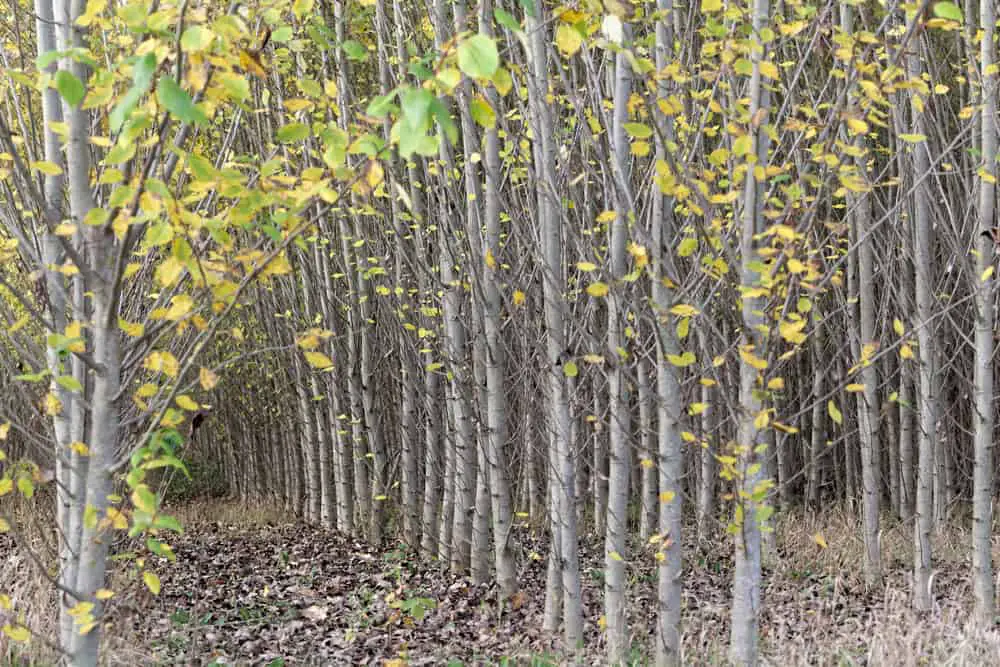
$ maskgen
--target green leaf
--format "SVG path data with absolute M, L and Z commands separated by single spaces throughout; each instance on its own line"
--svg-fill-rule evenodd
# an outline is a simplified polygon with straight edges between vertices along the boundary
M 183 529 L 178 519 L 169 515 L 157 515 L 153 522 L 153 526 L 158 529 L 164 529 L 179 533 L 183 533 Z
M 534 0 L 519 0 L 519 4 L 525 9 L 526 14 L 530 17 L 534 18 L 536 16 L 535 5 Z
M 283 143 L 288 143 L 300 141 L 306 138 L 309 134 L 309 127 L 303 123 L 295 122 L 284 126 L 277 131 L 276 136 L 278 140 Z
M 66 70 L 59 70 L 55 75 L 55 82 L 57 90 L 66 102 L 71 106 L 77 106 L 84 98 L 86 91 L 85 87 L 75 75 Z
M 51 50 L 39 55 L 36 60 L 36 65 L 39 70 L 43 70 L 45 69 L 54 62 L 65 55 L 65 51 Z
M 403 91 L 400 95 L 402 118 L 405 126 L 411 133 L 425 133 L 431 121 L 431 107 L 435 99 L 434 95 L 427 89 L 414 87 Z
M 16 484 L 18 489 L 26 499 L 32 499 L 35 489 L 34 484 L 30 477 L 23 475 L 18 477 Z
M 458 48 L 457 56 L 459 69 L 467 75 L 473 78 L 488 78 L 492 76 L 499 66 L 499 55 L 495 41 L 487 35 L 477 34 L 465 40 Z
M 156 67 L 156 57 L 154 53 L 149 53 L 133 63 L 133 85 L 120 100 L 118 104 L 109 116 L 109 125 L 112 134 L 118 134 L 125 122 L 151 86 Z
M 208 119 L 204 112 L 194 104 L 189 94 L 170 76 L 164 76 L 159 79 L 157 90 L 157 95 L 160 102 L 169 113 L 182 122 L 186 123 L 201 124 L 206 123 Z
M 346 55 L 352 60 L 363 61 L 367 59 L 368 55 L 367 49 L 359 42 L 355 40 L 347 40 L 341 45 Z
M 377 96 L 371 100 L 366 110 L 367 115 L 377 118 L 383 118 L 389 114 L 394 108 L 392 101 L 395 95 L 394 93 L 381 96 Z
M 82 384 L 74 377 L 70 375 L 63 375 L 56 379 L 57 384 L 71 392 L 82 392 L 83 390 Z
M 215 36 L 213 32 L 204 26 L 197 25 L 188 27 L 182 35 L 180 44 L 183 52 L 199 52 L 208 48 L 211 44 Z
M 633 122 L 628 122 L 623 125 L 623 129 L 631 136 L 638 139 L 645 139 L 650 137 L 653 133 L 651 128 L 645 124 Z
M 458 139 L 458 129 L 445 106 L 440 99 L 435 97 L 431 105 L 431 109 L 438 123 L 448 140 L 453 144 L 457 143 Z
M 949 20 L 952 20 L 960 23 L 963 22 L 963 11 L 954 2 L 938 2 L 933 5 L 933 13 L 936 17 Z
M 470 105 L 470 110 L 472 117 L 476 123 L 485 128 L 490 129 L 496 127 L 496 115 L 491 106 L 483 99 L 478 97 L 471 100 Z
M 282 26 L 272 32 L 270 41 L 274 43 L 283 43 L 289 41 L 293 35 L 293 29 L 289 26 Z
M 519 21 L 506 11 L 498 7 L 494 11 L 494 16 L 498 24 L 514 32 L 521 32 L 521 26 Z

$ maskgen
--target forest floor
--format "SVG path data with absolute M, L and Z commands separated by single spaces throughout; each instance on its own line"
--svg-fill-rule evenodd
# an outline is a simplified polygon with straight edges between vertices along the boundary
M 186 531 L 172 540 L 177 561 L 153 563 L 163 587 L 154 597 L 137 577 L 119 572 L 105 654 L 113 665 L 179 664 L 302 665 L 563 665 L 558 644 L 542 631 L 546 562 L 532 549 L 543 550 L 524 528 L 520 594 L 501 614 L 493 585 L 473 586 L 434 563 L 424 563 L 399 544 L 378 550 L 342 535 L 280 520 L 273 511 L 222 504 L 196 504 L 180 509 Z M 1000 665 L 1000 632 L 967 630 L 972 597 L 968 574 L 968 533 L 952 528 L 938 532 L 934 581 L 935 604 L 932 612 L 918 616 L 908 609 L 909 536 L 901 525 L 888 525 L 882 534 L 887 574 L 883 588 L 867 591 L 861 579 L 861 547 L 855 522 L 837 511 L 820 518 L 788 517 L 777 525 L 775 567 L 765 567 L 762 626 L 763 662 L 774 665 Z M 723 664 L 728 633 L 731 563 L 731 542 L 722 537 L 716 544 L 691 542 L 685 551 L 684 664 Z M 629 619 L 635 639 L 634 665 L 648 664 L 655 610 L 655 562 L 652 551 L 638 547 L 632 552 Z M 584 664 L 601 664 L 601 547 L 597 541 L 584 545 L 582 564 L 587 641 Z

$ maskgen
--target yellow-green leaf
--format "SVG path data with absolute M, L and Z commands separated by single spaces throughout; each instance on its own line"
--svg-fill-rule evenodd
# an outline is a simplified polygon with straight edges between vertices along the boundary
M 593 282 L 586 289 L 586 291 L 590 296 L 598 298 L 603 297 L 609 292 L 608 286 L 602 282 Z
M 829 415 L 834 422 L 839 425 L 842 425 L 843 421 L 843 416 L 841 412 L 833 400 L 829 400 L 827 406 Z
M 306 351 L 304 354 L 307 361 L 312 367 L 323 370 L 333 367 L 333 361 L 326 355 L 322 353 L 314 351 Z
M 147 570 L 143 572 L 143 580 L 148 589 L 155 595 L 159 595 L 161 588 L 160 579 L 155 573 Z

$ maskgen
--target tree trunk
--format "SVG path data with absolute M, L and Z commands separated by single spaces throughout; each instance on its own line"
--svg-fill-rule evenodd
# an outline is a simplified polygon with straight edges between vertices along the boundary
M 983 102 L 980 143 L 984 171 L 988 176 L 979 179 L 978 225 L 976 263 L 976 309 L 974 383 L 974 419 L 973 528 L 973 586 L 975 598 L 975 618 L 982 627 L 992 627 L 995 620 L 995 597 L 992 562 L 992 545 L 994 468 L 993 457 L 994 435 L 994 380 L 993 361 L 995 317 L 994 312 L 994 279 L 996 247 L 987 230 L 993 230 L 995 217 L 995 190 L 997 147 L 997 79 L 994 37 L 996 17 L 995 3 L 991 0 L 980 0 L 981 49 L 980 56 Z

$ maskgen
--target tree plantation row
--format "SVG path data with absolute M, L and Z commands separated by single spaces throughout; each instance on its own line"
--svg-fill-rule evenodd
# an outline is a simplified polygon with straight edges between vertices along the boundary
M 30 626 L 15 599 L 0 595 L 6 643 L 55 647 L 66 665 L 98 665 L 111 586 L 109 559 L 119 532 L 143 539 L 130 570 L 158 594 L 157 559 L 174 557 L 170 535 L 182 527 L 160 503 L 168 481 L 214 482 L 247 501 L 272 499 L 304 520 L 379 544 L 398 539 L 477 582 L 495 581 L 503 601 L 516 596 L 524 524 L 544 535 L 548 571 L 544 622 L 569 659 L 585 646 L 579 545 L 590 535 L 604 542 L 602 633 L 609 665 L 643 656 L 661 666 L 692 661 L 682 647 L 683 535 L 725 541 L 732 554 L 729 660 L 751 666 L 761 658 L 762 560 L 773 554 L 773 515 L 783 508 L 845 506 L 860 517 L 865 581 L 875 589 L 883 579 L 880 521 L 904 521 L 913 534 L 912 605 L 931 608 L 932 532 L 971 501 L 974 620 L 993 624 L 992 528 L 997 75 L 994 3 L 761 0 L 578 0 L 561 4 L 544 0 L 262 0 L 228 4 L 186 0 L 4 0 L 0 31 L 0 331 L 1 529 L 25 546 L 11 508 L 18 497 L 54 505 L 55 554 L 36 556 L 58 594 L 59 620 L 51 637 Z M 658 582 L 655 636 L 636 648 L 626 619 L 632 565 L 653 558 Z

